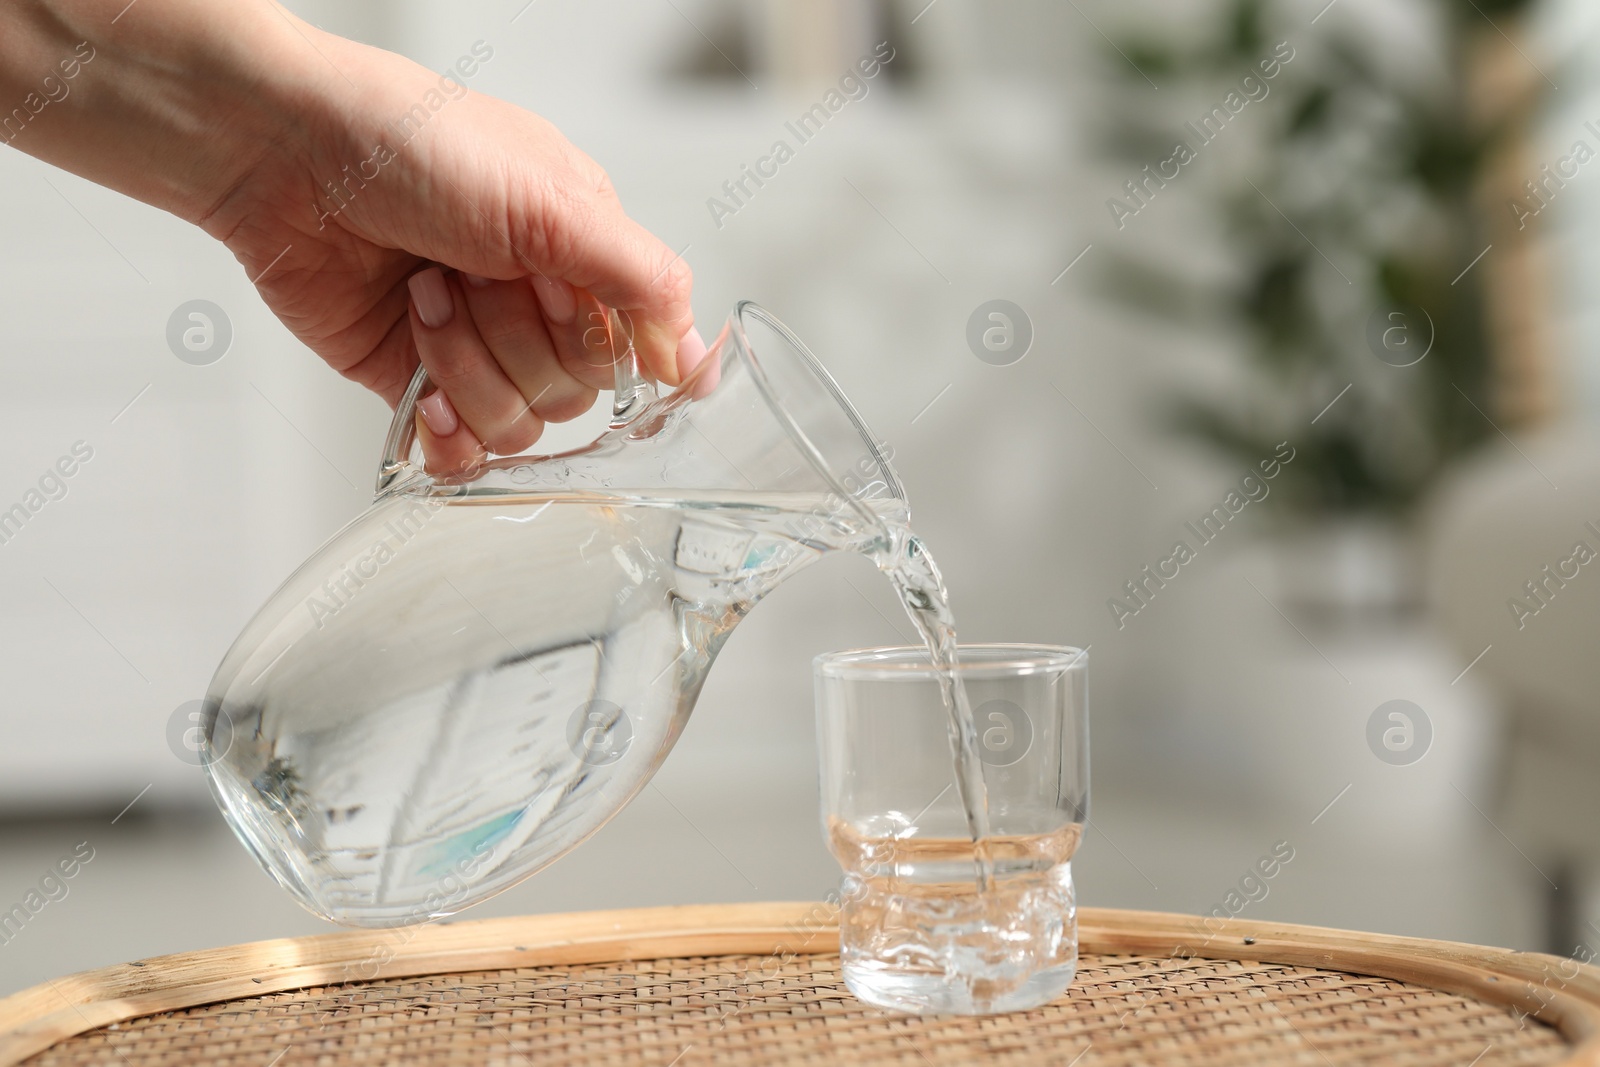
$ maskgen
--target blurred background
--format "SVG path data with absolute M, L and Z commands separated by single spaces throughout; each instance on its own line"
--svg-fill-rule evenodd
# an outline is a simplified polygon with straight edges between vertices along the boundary
M 964 639 L 1089 646 L 1093 744 L 1093 819 L 1075 866 L 1084 904 L 1257 917 L 1571 953 L 1600 943 L 1600 564 L 1600 229 L 1600 10 L 1576 0 L 1197 0 L 1179 5 L 1141 0 L 471 0 L 450 4 L 295 1 L 307 20 L 442 70 L 481 41 L 494 51 L 470 86 L 544 114 L 607 169 L 631 212 L 692 263 L 699 323 L 713 330 L 740 297 L 768 305 L 819 353 L 895 456 L 921 532 L 945 569 Z M 0 307 L 7 387 L 0 397 L 0 510 L 20 501 L 64 455 L 82 459 L 60 495 L 0 544 L 0 911 L 83 841 L 94 859 L 0 951 L 0 994 L 71 971 L 159 953 L 330 929 L 292 903 L 236 844 L 171 736 L 243 624 L 294 566 L 366 504 L 389 411 L 313 357 L 267 312 L 231 255 L 196 229 L 15 152 L 0 153 Z M 912 639 L 888 586 L 864 559 L 830 558 L 777 591 L 731 637 L 677 749 L 639 800 L 577 853 L 471 914 L 822 896 L 838 879 L 819 832 L 809 660 L 819 651 Z M 723 190 L 884 41 L 894 57 L 753 195 L 735 203 Z M 166 341 L 168 317 L 189 300 L 213 301 L 232 325 L 227 356 L 205 367 L 179 361 Z M 1239 879 L 1280 841 L 1295 853 L 1261 898 L 1239 903 Z M 552 450 L 590 440 L 602 423 L 596 412 L 547 436 Z M 1168 574 L 1180 539 L 1194 556 Z M 1275 460 L 1276 477 L 1240 485 Z

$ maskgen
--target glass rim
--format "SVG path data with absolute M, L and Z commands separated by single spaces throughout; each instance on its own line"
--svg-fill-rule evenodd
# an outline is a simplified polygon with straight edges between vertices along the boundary
M 995 677 L 1018 677 L 1047 673 L 1060 673 L 1086 667 L 1087 648 L 1033 643 L 959 643 L 956 670 L 964 678 Z M 817 677 L 878 680 L 905 679 L 934 679 L 938 674 L 923 645 L 901 645 L 841 650 L 819 654 L 812 662 Z M 965 659 L 970 654 L 978 654 L 976 659 Z

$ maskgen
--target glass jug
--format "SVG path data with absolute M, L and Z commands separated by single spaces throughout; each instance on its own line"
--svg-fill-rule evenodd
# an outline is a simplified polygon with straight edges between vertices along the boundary
M 290 576 L 245 628 L 218 668 L 205 700 L 205 763 L 213 792 L 235 832 L 272 876 L 310 910 L 336 922 L 389 927 L 445 916 L 494 895 L 546 866 L 594 833 L 642 789 L 679 736 L 718 649 L 741 617 L 783 579 L 833 549 L 874 550 L 910 519 L 904 495 L 884 451 L 824 369 L 795 337 L 763 308 L 741 302 L 692 376 L 665 398 L 641 374 L 626 332 L 614 314 L 609 325 L 617 382 L 611 427 L 587 447 L 552 456 L 493 458 L 466 476 L 433 477 L 413 458 L 415 402 L 427 383 L 421 368 L 396 409 L 380 467 L 375 502 Z

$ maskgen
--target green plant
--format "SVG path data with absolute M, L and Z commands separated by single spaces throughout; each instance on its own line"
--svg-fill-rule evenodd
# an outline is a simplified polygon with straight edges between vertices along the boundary
M 1271 83 L 1271 93 L 1218 137 L 1233 137 L 1226 152 L 1210 148 L 1197 169 L 1211 172 L 1195 184 L 1234 270 L 1185 270 L 1116 246 L 1108 278 L 1117 297 L 1192 325 L 1208 321 L 1244 339 L 1242 358 L 1226 388 L 1184 390 L 1168 398 L 1166 416 L 1173 427 L 1249 464 L 1288 438 L 1299 455 L 1277 502 L 1303 515 L 1355 512 L 1405 514 L 1448 463 L 1495 431 L 1486 416 L 1490 363 L 1479 271 L 1463 271 L 1488 243 L 1477 205 L 1484 166 L 1503 131 L 1475 119 L 1467 103 L 1472 37 L 1526 6 L 1524 0 L 1427 0 L 1417 9 L 1431 18 L 1431 56 L 1384 55 L 1384 30 L 1353 17 L 1323 19 L 1315 26 L 1274 0 L 1227 0 L 1199 40 L 1171 40 L 1151 32 L 1124 42 L 1110 58 L 1126 76 L 1112 113 L 1112 147 L 1136 166 L 1169 155 L 1179 122 L 1157 109 L 1176 96 L 1202 112 L 1285 39 L 1297 55 Z M 1426 313 L 1402 319 L 1421 343 L 1431 318 L 1432 347 L 1420 362 L 1401 368 L 1379 360 L 1368 340 L 1368 320 L 1410 306 Z

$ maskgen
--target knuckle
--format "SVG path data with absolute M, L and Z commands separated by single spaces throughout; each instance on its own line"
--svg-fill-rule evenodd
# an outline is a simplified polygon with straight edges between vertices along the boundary
M 563 368 L 577 381 L 590 389 L 610 388 L 614 378 L 614 367 L 609 359 L 588 362 L 582 352 L 571 352 L 561 351 L 560 358 Z
M 362 363 L 340 371 L 341 375 L 366 386 L 389 403 L 392 408 L 396 405 L 408 386 L 415 371 L 415 365 L 406 366 L 398 361 L 392 361 L 380 371 L 369 378 L 365 376 L 366 369 Z
M 478 451 L 469 447 L 452 445 L 447 443 L 435 442 L 431 448 L 425 447 L 425 468 L 429 474 L 439 476 L 451 476 L 470 473 L 476 465 L 480 458 Z
M 517 415 L 505 423 L 503 427 L 489 435 L 485 443 L 497 455 L 513 455 L 527 449 L 537 442 L 544 429 L 544 420 L 522 407 Z
M 590 155 L 568 142 L 563 161 L 570 170 L 575 181 L 582 184 L 586 188 L 604 194 L 612 190 L 612 183 L 606 170 Z
M 592 240 L 596 227 L 597 214 L 591 202 L 592 193 L 585 192 L 572 179 L 547 182 L 535 214 L 529 223 L 528 243 L 539 251 L 547 268 L 560 276 L 569 273 L 581 259 L 581 249 Z
M 430 379 L 448 393 L 469 391 L 482 380 L 484 365 L 484 353 L 475 338 L 469 341 L 453 328 L 446 336 L 437 338 L 413 337 L 421 362 L 426 366 Z
M 657 289 L 663 305 L 676 315 L 688 311 L 693 284 L 693 270 L 683 258 L 669 252 L 673 257 L 661 271 L 661 277 L 657 284 Z
M 492 306 L 474 309 L 473 320 L 482 341 L 496 359 L 504 363 L 503 353 L 519 353 L 528 347 L 528 326 L 525 318 L 507 313 L 503 309 Z
M 480 368 L 477 361 L 450 347 L 446 347 L 439 352 L 431 354 L 427 361 L 429 378 L 449 395 L 469 390 L 480 376 Z
M 597 398 L 598 390 L 583 386 L 581 389 L 553 399 L 549 403 L 540 403 L 538 413 L 546 423 L 564 423 L 578 417 L 590 409 Z

